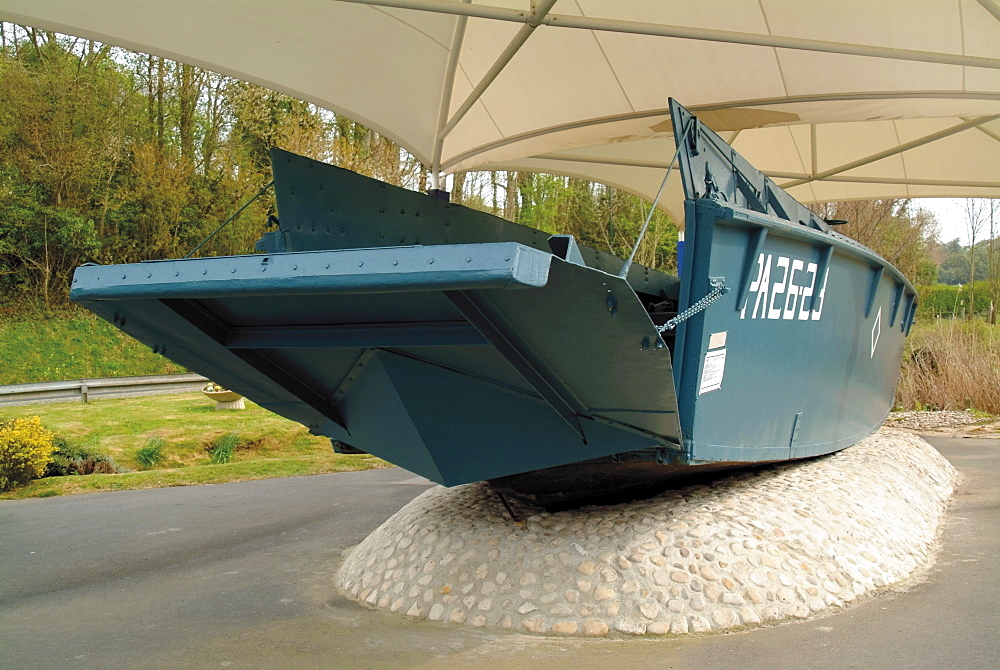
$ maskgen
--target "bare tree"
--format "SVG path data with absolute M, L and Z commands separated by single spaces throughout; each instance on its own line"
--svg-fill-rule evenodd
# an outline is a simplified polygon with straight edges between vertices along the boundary
M 825 218 L 846 220 L 850 223 L 837 230 L 874 250 L 912 279 L 921 281 L 921 269 L 928 264 L 929 252 L 937 233 L 938 223 L 933 214 L 927 210 L 913 206 L 910 200 L 890 199 L 836 202 L 813 206 L 812 210 Z
M 998 297 L 1000 293 L 1000 278 L 997 274 L 996 241 L 998 218 L 1000 211 L 1000 201 L 991 198 L 988 202 L 989 235 L 987 260 L 988 264 L 988 273 L 990 292 L 990 301 L 989 321 L 991 325 L 996 325 L 996 317 Z
M 970 302 L 969 319 L 975 312 L 976 240 L 982 230 L 986 217 L 986 208 L 984 202 L 974 198 L 967 198 L 964 207 L 966 218 L 966 223 L 970 241 Z

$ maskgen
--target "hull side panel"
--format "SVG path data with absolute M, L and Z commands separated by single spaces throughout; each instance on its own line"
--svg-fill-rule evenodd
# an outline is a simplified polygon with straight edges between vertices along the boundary
M 693 301 L 709 291 L 708 277 L 723 277 L 732 290 L 719 301 L 685 323 L 677 338 L 683 339 L 678 397 L 687 450 L 692 462 L 778 460 L 828 453 L 850 445 L 877 429 L 892 406 L 907 326 L 900 307 L 893 323 L 892 314 L 900 295 L 914 295 L 912 287 L 886 262 L 851 245 L 831 244 L 831 238 L 758 215 L 751 215 L 704 199 L 689 204 L 691 264 L 701 267 L 688 290 Z M 755 244 L 762 229 L 767 231 L 761 244 Z

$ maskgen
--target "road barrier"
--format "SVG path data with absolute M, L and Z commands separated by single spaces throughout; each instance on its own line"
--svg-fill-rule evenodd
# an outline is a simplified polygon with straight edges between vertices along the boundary
M 85 403 L 91 398 L 116 396 L 123 397 L 187 392 L 200 390 L 208 380 L 200 375 L 191 373 L 181 374 L 112 378 L 85 379 L 10 385 L 0 385 L 0 406 L 22 405 L 64 401 L 77 399 Z

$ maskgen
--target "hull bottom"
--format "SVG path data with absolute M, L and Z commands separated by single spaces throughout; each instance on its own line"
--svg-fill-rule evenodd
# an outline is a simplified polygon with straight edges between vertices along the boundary
M 523 505 L 541 508 L 550 513 L 592 505 L 613 505 L 655 496 L 666 490 L 711 482 L 722 474 L 735 470 L 748 471 L 782 461 L 754 462 L 722 462 L 698 465 L 680 464 L 662 464 L 654 462 L 614 462 L 607 460 L 596 460 L 533 471 L 489 480 L 494 489 L 503 496 L 514 500 Z

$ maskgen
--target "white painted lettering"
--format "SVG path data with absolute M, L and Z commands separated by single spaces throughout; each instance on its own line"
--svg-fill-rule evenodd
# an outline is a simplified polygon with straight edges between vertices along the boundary
M 774 306 L 775 299 L 784 293 L 788 284 L 788 271 L 790 262 L 789 257 L 779 256 L 776 266 L 783 269 L 782 274 L 782 278 L 780 282 L 775 282 L 773 286 L 770 298 L 768 302 L 769 306 L 767 318 L 776 320 L 781 318 L 781 308 Z
M 792 262 L 789 274 L 789 286 L 787 292 L 784 309 L 782 312 L 782 318 L 786 320 L 792 320 L 795 316 L 795 310 L 797 301 L 801 287 L 795 283 L 795 273 L 802 271 L 804 264 L 803 260 L 795 259 Z
M 809 263 L 806 267 L 806 272 L 811 274 L 811 279 L 808 287 L 803 287 L 801 291 L 801 296 L 800 307 L 798 317 L 799 320 L 809 320 L 810 316 L 811 300 L 815 286 L 816 278 L 818 267 L 816 263 Z
M 742 306 L 740 316 L 741 319 L 745 319 L 746 307 L 749 300 L 749 293 L 757 293 L 759 288 L 765 264 L 764 259 L 764 254 L 760 254 L 757 260 L 757 265 L 758 265 L 756 278 L 751 284 L 748 290 L 748 295 Z
M 817 263 L 789 257 L 761 253 L 757 260 L 757 275 L 748 287 L 746 300 L 740 310 L 740 318 L 745 320 L 751 293 L 756 294 L 750 313 L 751 319 L 786 320 L 818 320 L 822 317 L 829 267 L 821 281 L 822 286 L 817 295 L 816 286 L 819 277 Z
M 767 301 L 769 293 L 770 281 L 770 270 L 772 255 L 768 255 L 764 265 L 762 276 L 757 288 L 757 296 L 752 314 L 752 318 L 757 318 L 758 308 L 760 308 L 761 318 L 767 318 Z
M 823 280 L 822 287 L 819 293 L 818 300 L 818 307 L 814 307 L 812 314 L 812 320 L 819 320 L 821 317 L 825 300 L 825 295 L 827 287 L 829 275 L 829 268 L 828 266 Z

